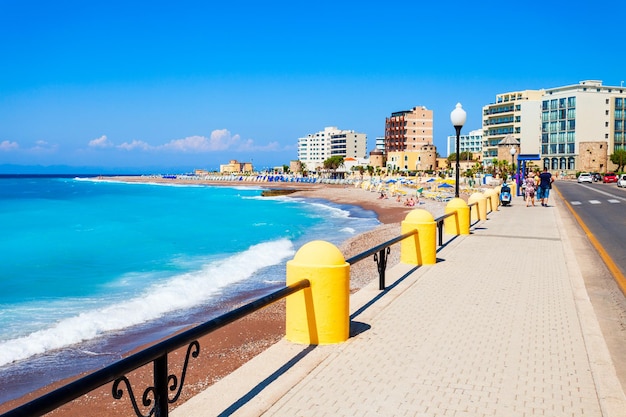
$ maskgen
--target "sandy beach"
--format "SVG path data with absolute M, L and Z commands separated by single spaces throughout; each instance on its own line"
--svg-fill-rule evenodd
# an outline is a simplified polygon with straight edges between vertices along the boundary
M 176 407 L 189 399 L 284 337 L 285 315 L 283 300 L 200 339 L 200 357 L 191 360 L 183 390 Z M 293 190 L 290 197 L 323 199 L 342 204 L 357 205 L 365 209 L 374 211 L 382 224 L 373 230 L 357 236 L 343 243 L 340 248 L 346 259 L 399 235 L 401 222 L 409 211 L 416 208 L 428 210 L 435 218 L 444 213 L 445 203 L 425 199 L 414 207 L 407 207 L 394 198 L 380 199 L 379 194 L 349 185 L 336 185 L 293 183 L 270 183 L 214 182 L 198 180 L 179 180 L 148 177 L 114 177 L 105 180 L 136 182 L 186 183 L 225 186 L 252 186 L 267 189 Z M 111 383 L 100 388 L 56 410 L 48 415 L 60 415 L 72 417 L 96 415 L 101 416 L 135 416 L 126 391 L 122 400 L 114 400 L 111 395 Z M 351 267 L 351 293 L 355 292 L 377 277 L 376 265 L 373 260 L 366 259 Z M 144 389 L 151 384 L 152 368 L 151 363 L 128 376 L 138 397 Z M 18 399 L 0 405 L 0 413 L 10 410 L 68 382 L 62 381 Z M 185 349 L 170 353 L 169 360 L 170 373 L 180 376 Z M 388 262 L 389 267 L 399 262 L 399 245 L 396 250 L 392 249 Z

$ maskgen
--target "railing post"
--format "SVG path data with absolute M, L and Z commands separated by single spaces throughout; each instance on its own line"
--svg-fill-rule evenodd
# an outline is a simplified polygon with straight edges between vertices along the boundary
M 379 290 L 383 291 L 386 287 L 385 278 L 386 267 L 387 263 L 387 257 L 390 253 L 390 249 L 388 246 L 387 248 L 381 249 L 378 254 L 374 254 L 374 259 L 377 264 L 377 268 L 379 275 Z
M 168 417 L 168 394 L 167 385 L 168 375 L 167 352 L 156 359 L 153 364 L 154 373 L 155 401 L 155 417 Z
M 444 222 L 445 221 L 441 220 L 437 222 L 438 238 L 438 245 L 441 246 L 443 245 L 443 234 Z
M 307 278 L 310 282 L 310 287 L 288 297 L 286 303 L 286 339 L 295 343 L 312 344 L 329 344 L 345 342 L 348 338 L 350 325 L 349 312 L 349 290 L 350 266 L 345 260 L 340 250 L 333 244 L 320 240 L 307 243 L 299 249 L 292 260 L 288 261 L 286 266 L 287 278 L 287 285 Z

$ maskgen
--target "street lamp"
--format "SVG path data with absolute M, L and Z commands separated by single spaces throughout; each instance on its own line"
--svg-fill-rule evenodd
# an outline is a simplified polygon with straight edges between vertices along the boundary
M 450 119 L 456 131 L 456 167 L 455 180 L 456 178 L 455 187 L 455 197 L 459 198 L 460 168 L 460 133 L 463 126 L 466 120 L 466 113 L 463 109 L 461 103 L 457 103 L 456 107 L 450 114 Z
M 514 155 L 515 155 L 517 151 L 515 147 L 513 145 L 510 149 L 511 159 L 511 163 L 512 167 L 511 168 L 514 173 Z

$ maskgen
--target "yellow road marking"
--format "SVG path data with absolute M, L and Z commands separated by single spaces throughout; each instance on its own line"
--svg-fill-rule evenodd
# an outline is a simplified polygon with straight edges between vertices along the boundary
M 591 243 L 595 248 L 606 265 L 624 295 L 626 296 L 626 278 L 614 262 L 608 253 L 604 249 L 595 236 L 586 225 L 578 214 L 573 209 L 569 202 L 565 200 L 559 190 L 555 186 L 555 190 L 570 212 L 574 217 L 585 233 Z

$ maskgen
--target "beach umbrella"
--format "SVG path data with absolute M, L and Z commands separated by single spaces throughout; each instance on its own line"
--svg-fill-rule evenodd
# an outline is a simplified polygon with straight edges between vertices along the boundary
M 453 186 L 447 183 L 443 183 L 439 185 L 438 188 L 454 188 Z
M 394 183 L 397 181 L 394 179 L 388 179 L 384 181 L 387 183 Z
M 433 182 L 436 180 L 433 178 L 428 179 L 426 182 L 428 183 Z

